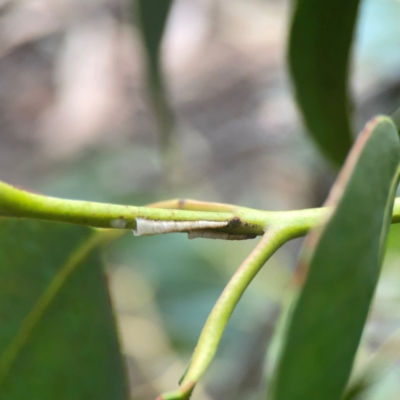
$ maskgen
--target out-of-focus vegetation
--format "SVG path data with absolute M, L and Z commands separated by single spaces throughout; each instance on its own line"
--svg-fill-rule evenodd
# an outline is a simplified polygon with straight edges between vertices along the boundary
M 148 94 L 143 48 L 135 17 L 125 2 L 114 0 L 90 1 L 49 1 L 19 2 L 10 0 L 1 2 L 0 31 L 0 168 L 2 180 L 60 197 L 140 205 L 170 197 L 180 196 L 240 204 L 270 210 L 320 206 L 332 182 L 333 173 L 304 136 L 294 103 L 285 66 L 285 49 L 290 11 L 289 1 L 257 0 L 179 0 L 174 2 L 162 45 L 162 58 L 166 82 L 177 129 L 176 150 L 182 172 L 171 182 L 165 171 L 157 126 Z M 186 365 L 208 313 L 235 269 L 255 245 L 251 242 L 190 241 L 180 234 L 134 239 L 128 234 L 112 245 L 107 254 L 111 292 L 116 309 L 133 399 L 146 400 L 174 387 Z M 295 241 L 284 248 L 270 261 L 252 284 L 233 315 L 216 360 L 194 394 L 193 399 L 265 399 L 265 350 L 270 343 L 300 242 Z M 357 129 L 371 116 L 379 112 L 391 113 L 400 98 L 400 78 L 398 74 L 400 26 L 400 2 L 393 0 L 368 0 L 362 3 L 356 43 L 352 86 Z M 369 358 L 400 326 L 399 228 L 392 225 L 386 258 L 374 305 L 357 359 L 355 374 L 364 367 Z M 399 371 L 400 343 L 392 338 L 382 358 L 389 359 L 391 367 L 383 373 L 373 372 L 379 377 L 363 396 L 369 400 L 397 400 L 400 387 Z

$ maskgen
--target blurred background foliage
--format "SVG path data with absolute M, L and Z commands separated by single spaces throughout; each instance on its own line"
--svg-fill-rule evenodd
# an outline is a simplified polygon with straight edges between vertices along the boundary
M 157 126 L 149 99 L 142 43 L 133 6 L 124 0 L 1 0 L 0 5 L 0 168 L 2 180 L 54 196 L 137 205 L 178 196 L 231 203 L 271 210 L 282 210 L 320 206 L 335 176 L 305 135 L 295 105 L 286 68 L 286 43 L 291 2 L 283 0 L 175 0 L 171 11 L 161 49 L 165 82 L 174 116 L 176 138 L 174 142 L 178 174 L 171 180 L 164 166 Z M 190 241 L 182 234 L 139 238 L 127 234 L 111 246 L 107 255 L 111 290 L 119 320 L 119 327 L 130 378 L 132 399 L 147 400 L 175 386 L 188 361 L 209 311 L 235 269 L 255 245 L 255 241 L 237 242 L 198 240 Z M 280 250 L 264 268 L 242 300 L 229 325 L 216 360 L 194 394 L 193 399 L 262 399 L 266 373 L 264 352 L 271 339 L 285 290 L 301 241 L 294 241 Z M 370 117 L 380 112 L 390 114 L 400 101 L 400 24 L 400 0 L 365 0 L 362 4 L 356 39 L 352 81 L 356 130 L 360 129 Z M 396 400 L 400 389 L 400 340 L 393 336 L 400 327 L 400 227 L 394 226 L 391 231 L 385 265 L 357 363 L 356 374 L 363 369 L 372 354 L 391 337 L 381 353 L 387 368 L 373 370 L 374 383 L 362 398 L 369 400 Z

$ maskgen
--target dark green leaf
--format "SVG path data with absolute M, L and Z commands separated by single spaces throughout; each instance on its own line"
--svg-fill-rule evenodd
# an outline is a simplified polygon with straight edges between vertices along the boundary
M 349 120 L 349 106 L 347 82 L 349 70 L 349 54 L 360 0 L 296 0 L 290 35 L 289 50 L 289 59 L 290 69 L 296 92 L 298 103 L 310 133 L 325 154 L 338 165 L 342 164 L 351 146 L 352 140 L 351 124 Z
M 371 377 L 367 376 L 362 376 L 364 377 L 359 378 L 355 381 L 350 383 L 348 387 L 346 389 L 343 396 L 342 396 L 341 400 L 361 400 L 366 397 L 365 396 L 366 392 L 370 389 L 374 381 Z
M 147 58 L 147 71 L 150 95 L 162 138 L 163 146 L 168 146 L 171 139 L 173 124 L 173 117 L 168 103 L 161 65 L 160 56 L 160 48 L 166 24 L 173 0 L 137 0 L 138 24 L 142 35 Z
M 114 319 L 98 249 L 102 234 L 96 233 L 90 228 L 44 222 L 1 218 L 0 225 L 0 398 L 10 400 L 38 399 L 43 400 L 89 400 L 126 400 L 125 374 L 119 348 Z
M 378 278 L 398 180 L 397 173 L 400 155 L 399 141 L 396 129 L 389 118 L 379 117 L 368 124 L 356 143 L 328 199 L 328 205 L 337 205 L 324 227 L 313 231 L 307 237 L 300 264 L 302 271 L 308 271 L 306 280 L 292 311 L 286 332 L 284 344 L 270 397 L 275 400 L 339 400 L 348 380 Z
M 137 0 L 139 22 L 148 56 L 150 60 L 150 67 L 155 70 L 159 71 L 159 57 L 160 47 L 165 27 L 170 9 L 172 4 L 172 0 Z

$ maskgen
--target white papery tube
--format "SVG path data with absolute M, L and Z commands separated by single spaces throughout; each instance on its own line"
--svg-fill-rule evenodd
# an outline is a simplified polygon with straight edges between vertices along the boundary
M 228 226 L 229 221 L 162 221 L 152 220 L 144 218 L 136 218 L 136 229 L 132 230 L 135 236 L 143 236 L 160 234 L 176 232 L 189 232 L 197 230 L 220 228 Z

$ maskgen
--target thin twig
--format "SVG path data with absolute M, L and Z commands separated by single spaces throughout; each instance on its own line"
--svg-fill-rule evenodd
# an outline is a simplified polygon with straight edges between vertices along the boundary
M 285 227 L 277 226 L 269 229 L 255 248 L 245 260 L 233 276 L 222 293 L 210 314 L 201 333 L 200 337 L 188 369 L 182 381 L 179 389 L 174 392 L 167 393 L 159 397 L 159 400 L 184 400 L 188 399 L 196 384 L 200 378 L 204 373 L 213 359 L 227 324 L 235 308 L 246 289 L 261 268 L 265 263 L 275 252 L 279 248 L 287 241 L 287 233 Z

